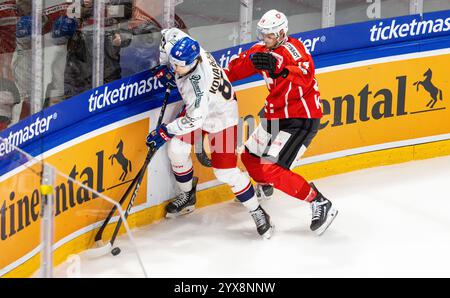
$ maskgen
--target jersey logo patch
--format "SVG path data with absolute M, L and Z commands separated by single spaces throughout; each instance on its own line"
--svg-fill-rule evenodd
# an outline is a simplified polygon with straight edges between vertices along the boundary
M 197 109 L 200 105 L 200 102 L 202 97 L 204 93 L 201 90 L 199 84 L 200 79 L 201 81 L 201 76 L 199 75 L 192 75 L 189 79 L 193 87 L 194 92 L 196 97 L 195 106 Z
M 295 47 L 295 46 L 290 43 L 285 43 L 287 44 L 283 45 L 289 52 L 296 61 L 302 57 L 300 53 Z

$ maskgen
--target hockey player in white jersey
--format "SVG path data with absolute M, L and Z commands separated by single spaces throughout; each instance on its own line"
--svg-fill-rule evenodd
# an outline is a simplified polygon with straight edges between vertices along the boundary
M 270 238 L 273 228 L 269 216 L 260 205 L 249 177 L 242 172 L 237 166 L 237 155 L 236 151 L 237 141 L 238 108 L 234 91 L 225 74 L 212 56 L 201 48 L 197 42 L 177 28 L 163 30 L 160 51 L 160 65 L 167 64 L 175 74 L 175 81 L 186 107 L 185 112 L 172 122 L 167 125 L 163 124 L 150 133 L 147 138 L 147 144 L 152 144 L 158 148 L 168 141 L 168 153 L 174 175 L 181 191 L 178 197 L 166 206 L 167 217 L 173 217 L 191 212 L 195 209 L 196 197 L 196 181 L 193 182 L 193 165 L 191 157 L 191 150 L 193 143 L 204 135 L 208 135 L 211 152 L 211 160 L 215 176 L 220 181 L 229 185 L 236 196 L 249 211 L 255 221 L 258 233 L 264 238 Z M 161 68 L 160 72 L 167 72 L 168 68 Z

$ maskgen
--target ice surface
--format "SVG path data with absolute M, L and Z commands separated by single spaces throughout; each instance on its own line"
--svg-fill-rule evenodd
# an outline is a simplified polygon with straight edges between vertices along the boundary
M 277 227 L 271 240 L 261 240 L 257 234 L 253 220 L 244 207 L 232 201 L 200 209 L 189 215 L 172 220 L 163 220 L 147 227 L 134 230 L 134 235 L 150 277 L 438 277 L 450 277 L 450 156 L 357 171 L 314 181 L 320 191 L 331 200 L 339 210 L 339 214 L 328 230 L 319 238 L 309 230 L 310 218 L 310 205 L 276 191 L 273 199 L 262 204 Z M 84 277 L 135 277 L 143 276 L 130 243 L 125 235 L 116 240 L 123 252 L 115 258 L 111 255 L 88 261 L 82 254 L 78 275 Z M 66 277 L 70 264 L 66 262 L 57 268 L 56 276 Z

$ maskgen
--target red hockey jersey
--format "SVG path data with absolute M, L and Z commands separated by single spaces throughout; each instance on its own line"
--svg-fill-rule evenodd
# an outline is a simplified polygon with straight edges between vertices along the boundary
M 0 0 L 0 54 L 14 52 L 16 48 L 16 24 L 20 19 L 20 15 L 18 14 L 16 2 L 15 0 Z M 59 17 L 66 14 L 67 8 L 70 5 L 62 0 L 55 0 L 51 1 L 46 1 L 46 4 L 55 4 L 45 8 L 44 13 L 48 21 L 44 21 L 43 34 L 50 32 L 54 21 Z
M 313 61 L 311 56 L 300 41 L 294 38 L 288 37 L 286 42 L 272 51 L 268 50 L 263 43 L 257 43 L 249 49 L 230 61 L 225 71 L 231 82 L 245 78 L 258 73 L 264 77 L 269 93 L 265 103 L 265 116 L 267 119 L 306 118 L 322 118 L 322 112 L 320 98 L 320 94 L 315 76 L 315 70 Z M 250 55 L 257 52 L 271 52 L 273 56 L 277 59 L 277 68 L 275 73 L 279 73 L 285 68 L 289 69 L 289 74 L 286 78 L 280 77 L 274 79 L 270 78 L 268 72 L 256 69 L 250 59 Z
M 15 44 L 16 24 L 18 19 L 15 1 L 0 1 L 0 54 L 6 53 L 10 53 L 14 52 L 15 48 Z
M 12 56 L 16 46 L 16 24 L 18 19 L 16 6 L 15 1 L 10 1 L 0 0 L 0 78 L 4 78 L 6 79 L 13 80 L 11 65 Z

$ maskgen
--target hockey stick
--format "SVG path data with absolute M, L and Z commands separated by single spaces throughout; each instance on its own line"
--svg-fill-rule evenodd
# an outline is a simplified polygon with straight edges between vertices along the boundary
M 201 143 L 201 152 L 195 153 L 197 159 L 200 163 L 201 164 L 206 167 L 212 167 L 212 162 L 210 158 L 208 156 L 205 150 L 203 142 L 204 142 L 204 138 L 203 141 Z
M 102 237 L 105 229 L 117 209 L 115 204 L 95 236 L 95 242 L 98 247 L 90 249 L 85 253 L 89 257 L 96 257 L 107 254 L 109 251 L 114 255 L 120 254 L 120 248 L 117 247 L 113 249 L 113 245 L 114 243 L 122 223 L 122 217 L 120 217 L 110 241 L 104 246 L 102 246 Z M 122 205 L 130 193 L 133 188 L 134 190 L 132 196 L 124 215 L 125 219 L 127 218 L 138 192 L 147 168 L 150 162 L 157 150 L 154 147 L 152 143 L 149 147 L 145 161 L 143 165 L 136 176 L 133 180 L 120 200 L 118 204 Z M 164 99 L 162 104 L 157 126 L 160 126 L 164 117 L 165 111 L 171 91 L 175 87 L 169 84 L 168 83 Z

